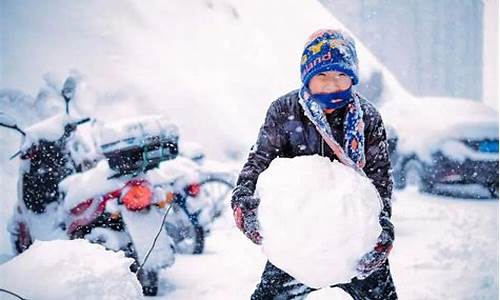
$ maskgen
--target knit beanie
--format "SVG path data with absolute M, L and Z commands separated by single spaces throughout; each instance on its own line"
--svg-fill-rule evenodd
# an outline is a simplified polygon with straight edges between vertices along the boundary
M 359 82 L 358 71 L 358 60 L 355 48 L 355 42 L 347 33 L 337 30 L 321 29 L 312 34 L 309 38 L 307 42 L 302 55 L 300 71 L 301 71 L 301 79 L 304 86 L 308 87 L 309 82 L 312 77 L 322 72 L 331 71 L 335 71 L 342 72 L 351 77 L 354 86 Z

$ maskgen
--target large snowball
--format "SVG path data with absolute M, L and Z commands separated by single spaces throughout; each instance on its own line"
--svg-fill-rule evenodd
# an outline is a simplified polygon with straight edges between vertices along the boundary
M 37 241 L 25 252 L 0 266 L 0 287 L 11 291 L 25 298 L 41 300 L 86 299 L 142 299 L 142 289 L 134 274 L 130 272 L 129 267 L 134 261 L 124 256 L 123 252 L 108 251 L 100 245 L 92 244 L 85 240 L 56 240 L 54 241 Z M 0 292 L 0 299 L 12 299 L 12 297 Z
M 263 236 L 263 251 L 272 263 L 306 285 L 316 288 L 347 282 L 355 275 L 355 267 L 360 258 L 374 247 L 381 230 L 378 219 L 382 207 L 376 190 L 369 179 L 357 173 L 352 169 L 336 161 L 332 162 L 326 157 L 316 156 L 302 156 L 291 159 L 283 158 L 274 159 L 269 168 L 259 176 L 257 188 L 261 201 L 258 212 Z
M 306 299 L 309 300 L 353 300 L 353 298 L 346 292 L 340 288 L 336 287 L 334 288 L 326 288 L 311 292 L 307 297 Z

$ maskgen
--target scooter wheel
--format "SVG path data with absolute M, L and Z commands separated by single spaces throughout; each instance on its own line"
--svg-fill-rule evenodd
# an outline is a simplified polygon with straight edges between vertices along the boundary
M 159 281 L 158 279 L 158 275 L 156 271 L 147 271 L 141 270 L 141 271 L 138 275 L 138 279 L 142 287 L 143 293 L 146 296 L 156 296 L 158 292 L 158 285 Z
M 193 221 L 186 214 L 181 211 L 179 215 L 184 217 L 183 222 L 178 224 L 172 224 L 167 222 L 165 225 L 166 232 L 173 240 L 176 253 L 189 254 L 199 254 L 203 253 L 204 249 L 205 235 L 205 231 L 203 227 L 199 225 L 195 225 Z
M 144 297 L 145 296 L 156 296 L 158 291 L 158 287 L 156 286 L 143 286 L 142 288 Z
M 205 236 L 205 232 L 202 226 L 196 226 L 194 227 L 195 231 L 195 243 L 194 247 L 193 254 L 199 254 L 203 253 L 204 249 Z

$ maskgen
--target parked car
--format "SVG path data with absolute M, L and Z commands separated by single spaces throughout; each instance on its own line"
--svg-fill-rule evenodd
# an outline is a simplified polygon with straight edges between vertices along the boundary
M 423 97 L 397 102 L 387 102 L 381 107 L 381 111 L 390 129 L 388 135 L 395 144 L 391 148 L 391 155 L 395 188 L 402 189 L 409 185 L 416 185 L 420 191 L 481 198 L 488 197 L 498 198 L 499 179 L 499 133 L 498 112 L 481 102 L 465 99 L 430 97 Z

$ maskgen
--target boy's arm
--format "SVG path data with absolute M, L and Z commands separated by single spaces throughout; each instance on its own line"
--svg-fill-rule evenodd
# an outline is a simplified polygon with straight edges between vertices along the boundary
M 380 195 L 383 203 L 383 207 L 379 219 L 382 230 L 375 248 L 364 256 L 359 262 L 357 267 L 358 273 L 357 277 L 361 279 L 365 278 L 373 272 L 384 265 L 389 254 L 392 249 L 394 238 L 394 226 L 390 220 L 392 213 L 392 197 L 393 181 L 391 175 L 391 164 L 389 158 L 388 146 L 386 132 L 381 116 L 373 107 L 369 116 L 371 123 L 366 132 L 366 146 L 365 150 L 366 156 L 366 164 L 363 169 L 365 173 L 372 181 Z
M 256 143 L 253 146 L 248 156 L 248 158 L 241 171 L 237 181 L 236 187 L 233 191 L 232 200 L 233 209 L 235 202 L 243 196 L 252 196 L 255 190 L 258 177 L 270 164 L 273 159 L 282 155 L 285 142 L 285 137 L 282 124 L 280 120 L 280 113 L 278 107 L 278 101 L 274 101 L 268 109 L 264 123 L 260 129 Z

